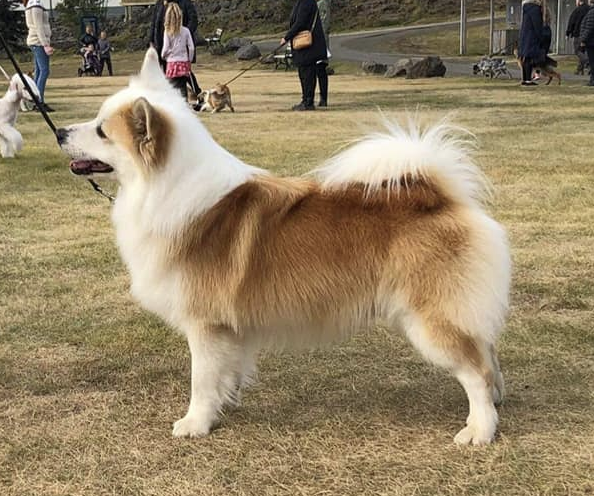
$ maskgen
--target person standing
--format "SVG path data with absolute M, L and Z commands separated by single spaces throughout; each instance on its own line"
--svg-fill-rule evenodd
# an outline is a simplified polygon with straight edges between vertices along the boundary
M 85 30 L 85 32 L 79 41 L 80 41 L 82 47 L 89 47 L 89 45 L 93 45 L 93 51 L 97 52 L 98 46 L 98 40 L 94 33 L 93 25 L 87 23 Z
M 291 13 L 289 30 L 281 40 L 281 45 L 290 41 L 293 55 L 293 63 L 298 69 L 302 93 L 302 101 L 291 108 L 296 111 L 314 110 L 314 99 L 316 84 L 316 63 L 327 58 L 327 47 L 317 5 L 315 0 L 297 0 Z M 297 34 L 304 31 L 310 31 L 312 35 L 312 41 L 311 45 L 301 48 L 295 46 L 294 39 Z
M 111 59 L 111 52 L 112 50 L 109 39 L 107 38 L 107 34 L 104 30 L 100 32 L 100 37 L 98 41 L 99 55 L 100 60 L 99 75 L 102 76 L 103 72 L 104 65 L 107 65 L 109 76 L 113 76 L 113 73 Z
M 158 0 L 155 4 L 154 9 L 149 38 L 150 42 L 155 48 L 159 56 L 159 61 L 164 72 L 166 68 L 166 61 L 162 59 L 161 54 L 163 46 L 164 34 L 164 27 L 165 15 L 168 4 L 177 3 L 181 10 L 182 14 L 182 25 L 190 31 L 195 46 L 195 39 L 198 22 L 196 7 L 191 0 Z M 196 62 L 194 57 L 191 62 Z
M 566 31 L 566 37 L 573 38 L 573 42 L 574 52 L 578 59 L 578 62 L 575 74 L 580 75 L 584 75 L 584 67 L 587 61 L 587 57 L 584 53 L 580 45 L 580 30 L 582 21 L 589 9 L 586 0 L 576 0 L 576 7 L 572 12 L 569 19 Z
M 191 70 L 191 63 L 195 49 L 193 40 L 189 29 L 182 25 L 182 11 L 177 3 L 171 2 L 167 7 L 164 25 L 164 35 L 163 46 L 161 54 L 162 58 L 167 61 L 166 72 L 166 77 L 171 80 L 174 86 L 179 89 L 184 99 L 187 99 L 187 87 L 186 87 Z
M 590 78 L 587 84 L 589 86 L 594 86 L 594 12 L 594 7 L 592 7 L 594 0 L 590 0 L 590 4 L 591 6 L 587 13 L 582 20 L 580 31 L 580 46 L 585 48 L 588 58 L 590 66 Z
M 27 43 L 33 53 L 35 69 L 34 70 L 34 79 L 40 94 L 40 104 L 46 112 L 51 112 L 55 111 L 45 103 L 44 95 L 46 84 L 50 71 L 50 56 L 53 54 L 54 50 L 50 43 L 51 35 L 51 28 L 49 22 L 49 15 L 41 0 L 23 0 L 23 4 L 25 8 L 25 15 L 26 25 L 28 30 Z
M 545 53 L 543 35 L 543 16 L 541 0 L 522 0 L 522 21 L 519 35 L 518 52 L 518 57 L 522 66 L 522 79 L 521 84 L 524 86 L 533 86 L 538 85 L 532 79 L 532 71 L 534 66 L 545 61 Z
M 320 100 L 318 106 L 321 107 L 327 107 L 328 97 L 328 74 L 329 44 L 330 14 L 330 0 L 318 0 L 317 3 L 319 14 L 321 21 L 327 48 L 327 57 L 316 62 L 316 74 L 320 92 Z

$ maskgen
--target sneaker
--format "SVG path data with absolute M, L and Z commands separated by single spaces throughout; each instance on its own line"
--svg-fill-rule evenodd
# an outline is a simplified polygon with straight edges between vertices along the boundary
M 302 102 L 298 104 L 293 106 L 292 109 L 294 111 L 304 111 L 315 110 L 315 107 L 312 105 L 306 105 Z
M 538 84 L 536 82 L 532 81 L 522 81 L 521 84 L 523 86 L 538 86 Z
M 318 104 L 318 107 L 327 107 L 328 105 L 326 100 L 320 100 Z

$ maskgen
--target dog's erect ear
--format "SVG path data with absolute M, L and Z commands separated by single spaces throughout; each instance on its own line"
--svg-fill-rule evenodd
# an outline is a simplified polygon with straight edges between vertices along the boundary
M 147 166 L 152 167 L 157 167 L 164 162 L 167 155 L 171 133 L 171 129 L 168 121 L 163 115 L 144 98 L 139 98 L 132 104 L 131 117 L 131 129 L 138 152 Z
M 169 87 L 167 81 L 159 63 L 159 58 L 156 50 L 152 47 L 147 50 L 145 55 L 139 76 L 142 83 L 147 86 L 160 85 L 164 87 Z

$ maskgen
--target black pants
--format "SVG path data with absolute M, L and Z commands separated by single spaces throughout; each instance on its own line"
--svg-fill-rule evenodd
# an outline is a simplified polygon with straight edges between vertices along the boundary
M 110 56 L 106 58 L 100 58 L 99 75 L 101 76 L 103 72 L 104 65 L 106 64 L 108 69 L 109 76 L 113 76 L 113 73 L 111 60 Z
M 181 94 L 184 99 L 187 99 L 187 86 L 188 77 L 186 76 L 180 76 L 182 77 L 172 78 L 171 81 L 174 87 L 179 90 Z
M 582 50 L 580 38 L 578 37 L 573 39 L 574 49 L 575 54 L 578 58 L 578 62 L 576 72 L 583 74 L 585 65 L 588 61 L 588 58 L 585 52 Z
M 522 81 L 531 81 L 532 79 L 532 74 L 533 66 L 532 59 L 530 58 L 525 58 L 522 62 Z
M 302 91 L 302 103 L 306 106 L 314 106 L 314 98 L 316 86 L 316 63 L 304 66 L 299 66 L 298 70 Z
M 588 58 L 590 66 L 590 83 L 594 85 L 594 46 L 588 46 L 587 48 L 586 46 L 586 51 Z
M 328 79 L 327 68 L 328 64 L 324 61 L 316 64 L 316 73 L 319 86 L 320 94 L 320 100 L 327 103 L 328 97 Z

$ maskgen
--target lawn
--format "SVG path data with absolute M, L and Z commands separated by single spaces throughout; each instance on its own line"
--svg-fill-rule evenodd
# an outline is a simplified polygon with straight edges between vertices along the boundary
M 136 305 L 128 294 L 129 279 L 116 250 L 108 202 L 68 172 L 67 163 L 38 114 L 30 113 L 18 117 L 26 147 L 17 159 L 0 161 L 0 493 L 4 496 L 74 495 L 161 496 L 210 495 L 446 495 L 589 495 L 594 493 L 594 169 L 592 151 L 592 89 L 573 84 L 523 89 L 514 81 L 456 78 L 408 81 L 340 73 L 330 78 L 330 107 L 325 111 L 294 114 L 287 109 L 298 100 L 298 80 L 295 72 L 253 70 L 232 84 L 236 114 L 203 115 L 202 121 L 221 144 L 246 161 L 283 175 L 301 174 L 329 156 L 345 142 L 379 126 L 378 107 L 395 119 L 413 111 L 433 120 L 448 114 L 477 135 L 476 159 L 494 185 L 495 195 L 490 211 L 509 231 L 514 265 L 511 312 L 499 349 L 508 394 L 500 413 L 500 433 L 494 445 L 479 448 L 454 446 L 453 435 L 461 428 L 467 412 L 465 393 L 454 379 L 425 363 L 403 337 L 378 329 L 331 349 L 299 354 L 266 354 L 261 357 L 259 382 L 245 394 L 242 406 L 225 414 L 221 427 L 205 439 L 172 439 L 171 423 L 184 415 L 188 403 L 190 360 L 185 340 Z M 105 98 L 127 83 L 126 76 L 99 79 L 74 77 L 78 59 L 55 60 L 55 77 L 49 81 L 47 100 L 58 111 L 51 115 L 58 126 L 92 118 Z M 220 69 L 204 57 L 197 76 L 204 87 L 232 78 L 240 66 L 228 60 Z M 139 67 L 140 54 L 116 57 L 115 71 L 131 73 Z

